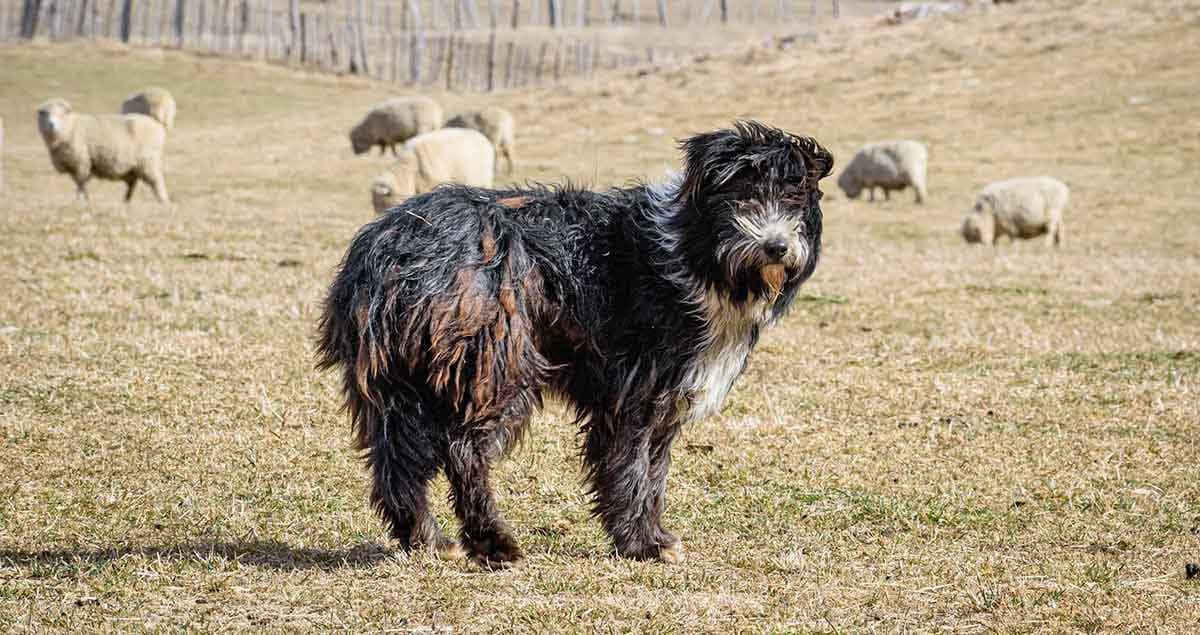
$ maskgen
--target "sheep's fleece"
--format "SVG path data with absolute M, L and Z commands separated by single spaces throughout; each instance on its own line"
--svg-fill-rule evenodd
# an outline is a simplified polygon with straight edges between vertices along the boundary
M 927 161 L 928 153 L 926 147 L 919 142 L 910 140 L 892 140 L 865 145 L 857 152 L 838 178 L 838 185 L 849 198 L 856 199 L 864 188 L 868 191 L 871 202 L 875 199 L 874 188 L 878 187 L 882 189 L 886 198 L 890 198 L 890 191 L 911 187 L 915 190 L 917 203 L 922 203 L 926 197 Z
M 368 152 L 372 146 L 379 146 L 382 155 L 388 147 L 396 154 L 396 144 L 400 144 L 417 135 L 439 129 L 443 120 L 443 110 L 435 101 L 427 97 L 418 96 L 392 99 L 376 106 L 367 113 L 361 122 L 350 131 L 350 138 L 354 154 L 362 154 Z
M 169 131 L 173 129 L 176 115 L 176 102 L 170 92 L 165 89 L 157 87 L 151 87 L 132 94 L 123 102 L 121 110 L 122 114 L 144 114 L 157 120 Z
M 1064 214 L 1069 198 L 1069 189 L 1066 184 L 1052 177 L 1041 176 L 1014 179 L 992 183 L 981 190 L 971 211 L 967 214 L 962 227 L 963 238 L 969 243 L 985 243 L 995 245 L 1001 236 L 1009 236 L 1012 240 L 1034 238 L 1045 234 L 1047 245 L 1059 246 L 1065 237 Z
M 499 164 L 501 156 L 505 159 L 506 167 L 506 173 L 512 173 L 515 161 L 515 122 L 513 116 L 508 111 L 498 107 L 488 107 L 481 111 L 462 113 L 453 117 L 446 122 L 445 127 L 471 128 L 480 131 L 492 142 L 497 154 L 496 163 Z
M 429 191 L 441 183 L 453 183 L 481 187 L 492 187 L 494 177 L 495 153 L 492 145 L 482 133 L 471 129 L 459 128 L 447 128 L 417 136 L 405 143 L 398 155 L 397 161 L 385 172 L 374 179 L 371 189 L 373 206 L 378 214 L 410 196 Z

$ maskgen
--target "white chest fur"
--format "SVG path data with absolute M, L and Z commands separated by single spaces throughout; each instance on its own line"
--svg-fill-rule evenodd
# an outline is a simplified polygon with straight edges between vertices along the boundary
M 702 302 L 702 309 L 707 317 L 708 331 L 706 341 L 686 377 L 683 388 L 688 397 L 685 420 L 697 421 L 718 412 L 736 380 L 744 368 L 749 354 L 754 331 L 767 323 L 770 305 L 761 301 L 739 306 L 734 305 L 717 292 L 709 291 Z

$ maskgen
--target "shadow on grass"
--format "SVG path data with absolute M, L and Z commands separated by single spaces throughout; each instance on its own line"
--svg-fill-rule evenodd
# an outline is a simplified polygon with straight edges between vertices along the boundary
M 367 568 L 373 566 L 391 557 L 396 551 L 380 543 L 361 544 L 345 549 L 327 549 L 295 547 L 276 541 L 224 542 L 220 541 L 199 541 L 190 543 L 115 547 L 91 550 L 85 549 L 71 549 L 36 551 L 0 550 L 0 567 L 67 569 L 101 566 L 127 558 L 208 564 L 215 558 L 245 565 L 285 570 Z

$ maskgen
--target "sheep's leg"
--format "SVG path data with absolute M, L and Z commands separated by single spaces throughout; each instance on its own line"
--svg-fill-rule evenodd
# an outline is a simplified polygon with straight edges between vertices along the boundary
M 394 158 L 398 158 L 398 152 L 395 144 L 390 144 L 389 146 L 393 155 Z
M 503 151 L 507 166 L 507 173 L 512 174 L 515 169 L 515 161 L 514 152 L 511 146 L 505 145 Z
M 160 203 L 165 204 L 170 202 L 167 190 L 165 184 L 165 179 L 161 170 L 155 170 L 146 175 L 144 179 L 149 186 L 153 188 L 156 197 Z
M 126 203 L 131 201 L 138 179 L 138 175 L 129 175 L 123 179 L 127 186 L 127 191 L 124 199 Z
M 882 189 L 884 194 L 885 200 L 886 201 L 890 201 L 890 195 L 891 189 L 887 188 L 888 187 L 883 187 Z
M 873 186 L 868 188 L 869 196 L 869 202 L 875 202 L 875 189 Z
M 76 202 L 82 201 L 90 207 L 91 207 L 91 202 L 86 188 L 86 184 L 89 178 L 87 174 L 72 173 L 74 174 L 69 174 L 76 185 Z
M 915 202 L 918 204 L 923 204 L 926 197 L 926 189 L 923 183 L 919 183 L 914 186 L 915 194 Z
M 1056 248 L 1061 247 L 1063 231 L 1063 224 L 1061 219 L 1056 219 L 1051 225 L 1050 230 L 1047 235 L 1047 246 Z

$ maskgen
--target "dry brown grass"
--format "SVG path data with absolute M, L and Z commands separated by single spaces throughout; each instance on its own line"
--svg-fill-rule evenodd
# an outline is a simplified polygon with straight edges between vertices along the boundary
M 501 501 L 530 557 L 524 567 L 497 574 L 393 552 L 365 501 L 365 476 L 352 453 L 332 378 L 312 371 L 311 336 L 323 286 L 353 231 L 371 215 L 366 186 L 382 160 L 351 157 L 345 133 L 363 107 L 389 93 L 385 86 L 207 59 L 75 46 L 0 48 L 0 109 L 10 139 L 0 206 L 0 630 L 452 628 L 462 631 L 838 631 L 842 630 L 1187 631 L 1200 620 L 1200 583 L 1183 579 L 1184 562 L 1200 560 L 1196 439 L 1200 417 L 1200 231 L 1194 190 L 1200 153 L 1200 90 L 1194 63 L 1200 40 L 1197 1 L 1058 0 L 967 20 L 942 20 L 886 30 L 847 25 L 806 47 L 637 77 L 630 73 L 553 90 L 496 95 L 521 122 L 519 179 L 571 178 L 603 185 L 660 173 L 677 160 L 671 138 L 752 116 L 817 136 L 844 160 L 863 140 L 902 136 L 925 139 L 931 147 L 930 203 L 918 209 L 905 196 L 877 206 L 828 196 L 825 259 L 790 318 L 766 337 L 722 415 L 687 430 L 677 450 L 667 519 L 688 544 L 689 562 L 680 567 L 618 560 L 586 509 L 570 426 L 559 408 L 537 419 L 525 447 L 500 470 Z M 35 130 L 33 111 L 42 98 L 61 93 L 82 109 L 111 110 L 133 87 L 168 85 L 180 101 L 178 125 L 169 142 L 169 184 L 178 203 L 161 210 L 144 190 L 127 209 L 116 183 L 94 186 L 95 213 L 73 204 L 69 179 L 53 173 Z M 1034 173 L 1056 174 L 1074 187 L 1066 246 L 1055 253 L 1034 242 L 992 250 L 967 247 L 953 232 L 977 188 L 991 179 Z M 453 108 L 481 98 L 437 95 Z

